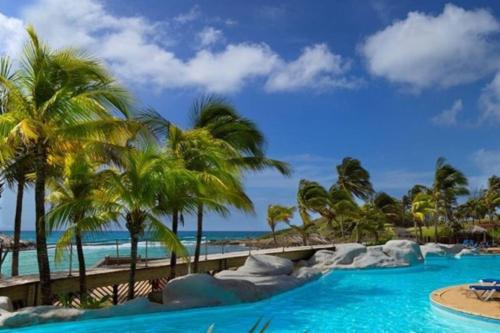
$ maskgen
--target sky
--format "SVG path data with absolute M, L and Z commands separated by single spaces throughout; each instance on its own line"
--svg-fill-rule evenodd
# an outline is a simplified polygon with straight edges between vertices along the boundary
M 24 27 L 31 23 L 44 41 L 57 48 L 70 46 L 82 49 L 103 60 L 120 82 L 134 93 L 138 106 L 151 107 L 185 129 L 189 127 L 189 110 L 194 100 L 204 94 L 216 94 L 226 97 L 242 114 L 256 122 L 266 136 L 268 156 L 289 162 L 295 171 L 291 177 L 285 178 L 271 170 L 246 175 L 246 188 L 256 207 L 256 215 L 245 215 L 235 212 L 227 219 L 209 215 L 206 224 L 207 230 L 266 230 L 266 210 L 268 203 L 294 205 L 298 181 L 303 178 L 318 181 L 329 187 L 336 179 L 335 167 L 346 156 L 357 157 L 370 172 L 375 189 L 400 197 L 415 183 L 431 185 L 435 160 L 442 155 L 468 176 L 472 192 L 484 186 L 489 176 L 500 172 L 500 1 L 394 1 L 372 0 L 337 1 L 246 1 L 74 0 L 0 0 L 0 53 L 17 59 L 26 36 Z M 8 191 L 0 204 L 0 230 L 11 229 L 14 211 L 14 195 Z M 23 229 L 34 229 L 33 196 L 30 190 L 26 196 Z M 185 231 L 194 229 L 194 218 L 186 217 Z

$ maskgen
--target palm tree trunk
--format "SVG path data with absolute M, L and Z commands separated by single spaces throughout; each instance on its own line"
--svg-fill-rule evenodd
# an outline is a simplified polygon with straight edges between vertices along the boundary
M 342 240 L 343 240 L 345 236 L 344 231 L 343 220 L 343 216 L 340 216 L 339 218 L 341 233 Z
M 419 242 L 419 238 L 417 232 L 418 232 L 417 227 L 417 221 L 418 220 L 414 219 L 414 228 L 415 238 L 417 243 Z
M 275 228 L 274 226 L 271 228 L 273 240 L 276 246 L 278 246 L 278 244 L 275 232 Z
M 75 237 L 77 253 L 79 268 L 79 278 L 80 300 L 85 301 L 87 294 L 86 270 L 85 259 L 83 249 L 83 245 L 82 241 L 81 232 L 78 226 L 75 231 Z
M 45 145 L 43 138 L 40 138 L 36 145 L 35 164 L 36 171 L 35 190 L 35 207 L 36 229 L 36 245 L 39 274 L 41 293 L 41 301 L 43 305 L 52 305 L 52 299 L 51 280 L 46 238 L 45 203 L 45 193 L 47 161 L 47 148 Z
M 438 241 L 438 221 L 439 220 L 435 219 L 434 227 L 435 231 L 434 229 L 435 233 L 435 243 L 439 242 Z
M 198 273 L 199 258 L 200 256 L 201 249 L 201 245 L 203 230 L 203 213 L 204 209 L 203 204 L 199 204 L 198 206 L 197 215 L 197 224 L 196 243 L 194 257 L 193 271 L 194 273 Z
M 25 178 L 24 174 L 21 174 L 17 182 L 17 190 L 16 205 L 14 223 L 13 247 L 12 254 L 12 264 L 11 275 L 16 277 L 19 273 L 19 248 L 21 229 L 22 218 L 23 198 L 24 194 Z
M 130 273 L 129 277 L 128 296 L 128 300 L 130 300 L 134 299 L 135 295 L 135 285 L 136 263 L 137 259 L 138 239 L 138 234 L 135 232 L 131 231 L 130 233 L 131 241 L 131 254 Z
M 169 280 L 175 278 L 176 274 L 176 267 L 177 259 L 175 251 L 172 251 L 170 261 L 170 269 Z M 172 215 L 172 231 L 176 236 L 178 232 L 178 219 L 179 215 L 177 210 L 174 210 L 173 214 Z

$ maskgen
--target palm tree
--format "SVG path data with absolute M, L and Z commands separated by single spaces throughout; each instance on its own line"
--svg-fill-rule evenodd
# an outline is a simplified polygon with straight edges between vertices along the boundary
M 363 235 L 367 232 L 373 235 L 376 242 L 378 242 L 379 236 L 379 232 L 385 228 L 385 223 L 387 220 L 387 218 L 383 212 L 371 202 L 369 202 L 362 206 L 359 211 L 359 215 L 355 222 L 353 232 L 355 235 L 355 242 L 360 243 Z
M 84 233 L 102 230 L 111 222 L 116 222 L 116 214 L 113 209 L 115 204 L 109 201 L 101 188 L 103 171 L 98 172 L 98 165 L 91 162 L 83 150 L 78 154 L 66 154 L 62 176 L 48 183 L 52 191 L 47 200 L 53 205 L 47 216 L 49 230 L 57 230 L 66 229 L 59 239 L 56 245 L 56 260 L 62 259 L 63 250 L 69 246 L 74 239 L 76 245 L 79 268 L 80 300 L 85 303 L 87 294 L 86 269 L 82 238 Z
M 235 108 L 224 99 L 216 96 L 208 96 L 197 99 L 194 104 L 191 112 L 193 129 L 204 129 L 208 131 L 214 139 L 223 141 L 239 153 L 237 156 L 228 156 L 230 162 L 235 166 L 242 171 L 255 170 L 261 170 L 265 168 L 273 168 L 285 176 L 290 174 L 290 167 L 286 163 L 266 157 L 264 147 L 265 143 L 265 139 L 263 134 L 255 123 L 239 114 Z M 205 206 L 203 202 L 200 202 L 197 209 L 197 231 L 195 253 L 194 261 L 196 270 L 200 254 L 202 234 L 203 218 Z
M 377 192 L 373 200 L 374 206 L 380 210 L 386 217 L 389 221 L 395 224 L 397 220 L 401 217 L 401 203 L 391 196 L 384 192 Z
M 467 179 L 463 173 L 448 163 L 441 157 L 437 159 L 433 184 L 432 189 L 432 194 L 435 206 L 435 217 L 434 221 L 435 237 L 435 241 L 438 242 L 438 220 L 441 216 L 446 221 L 450 221 L 453 219 L 452 212 L 453 205 L 455 205 L 457 196 L 465 195 L 469 193 L 467 187 L 468 183 Z
M 317 182 L 302 179 L 299 183 L 299 187 L 297 193 L 297 208 L 302 221 L 303 229 L 294 228 L 302 233 L 304 245 L 307 245 L 308 239 L 306 231 L 313 223 L 311 219 L 310 212 L 320 214 L 321 211 L 324 215 L 329 204 L 329 196 L 327 191 Z
M 374 192 L 372 185 L 370 181 L 370 176 L 368 171 L 362 167 L 361 163 L 359 160 L 349 157 L 343 159 L 341 164 L 336 167 L 338 175 L 337 185 L 342 189 L 362 200 L 368 200 Z
M 109 129 L 121 126 L 123 130 L 114 132 L 115 136 L 126 134 L 124 123 L 113 116 L 111 111 L 126 115 L 129 102 L 128 94 L 115 82 L 100 63 L 73 49 L 53 50 L 41 43 L 33 28 L 27 28 L 29 39 L 19 67 L 12 78 L 0 74 L 0 85 L 5 92 L 3 104 L 7 111 L 0 116 L 0 134 L 13 148 L 22 142 L 34 147 L 33 159 L 35 174 L 35 206 L 37 255 L 42 299 L 42 304 L 51 304 L 52 299 L 50 271 L 47 251 L 45 205 L 47 173 L 49 166 L 49 156 L 56 150 L 62 150 L 70 148 L 73 142 L 108 140 L 112 135 Z
M 345 233 L 344 222 L 345 218 L 353 218 L 358 216 L 359 208 L 357 204 L 350 193 L 345 190 L 340 188 L 336 183 L 330 188 L 329 193 L 331 205 L 331 208 L 337 221 L 339 225 L 342 239 L 346 238 L 345 237 Z
M 32 152 L 24 145 L 20 145 L 16 150 L 13 157 L 7 162 L 2 171 L 6 182 L 10 188 L 16 190 L 16 201 L 14 221 L 13 243 L 11 265 L 12 263 L 11 276 L 17 276 L 19 273 L 19 251 L 22 217 L 24 190 L 29 183 L 28 174 L 33 173 Z
M 488 180 L 488 185 L 487 189 L 483 192 L 482 200 L 487 210 L 487 213 L 490 221 L 492 221 L 495 214 L 497 208 L 500 207 L 500 178 L 493 174 Z
M 288 207 L 280 205 L 269 205 L 267 211 L 267 222 L 271 229 L 275 245 L 278 245 L 276 237 L 275 232 L 276 225 L 280 222 L 284 222 L 288 224 L 290 220 L 293 216 L 295 209 L 295 207 Z
M 414 225 L 415 239 L 419 240 L 417 233 L 417 226 L 419 231 L 420 237 L 421 242 L 423 237 L 422 232 L 422 225 L 426 218 L 432 215 L 435 211 L 435 206 L 432 195 L 428 193 L 424 192 L 420 192 L 413 196 L 411 204 L 411 213 L 414 221 Z
M 187 256 L 187 251 L 174 233 L 163 224 L 159 219 L 158 207 L 162 205 L 159 201 L 163 198 L 165 193 L 182 182 L 189 182 L 193 183 L 197 181 L 190 172 L 185 169 L 175 159 L 166 157 L 153 146 L 147 146 L 140 149 L 131 147 L 122 155 L 121 168 L 117 169 L 110 169 L 104 172 L 106 195 L 110 201 L 115 203 L 115 210 L 126 223 L 126 227 L 129 232 L 131 241 L 131 257 L 129 281 L 128 299 L 133 299 L 135 295 L 135 278 L 139 239 L 146 233 L 162 243 L 169 251 L 174 251 L 181 256 Z

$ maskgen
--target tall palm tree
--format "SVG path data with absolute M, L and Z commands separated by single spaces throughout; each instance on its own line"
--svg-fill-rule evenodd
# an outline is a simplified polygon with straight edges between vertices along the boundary
M 291 171 L 289 166 L 286 163 L 268 158 L 265 153 L 265 139 L 263 134 L 256 124 L 252 121 L 244 117 L 229 103 L 223 98 L 215 96 L 206 96 L 196 100 L 191 111 L 193 129 L 204 129 L 208 131 L 214 139 L 221 140 L 225 142 L 238 152 L 238 156 L 228 156 L 230 162 L 235 166 L 242 171 L 255 170 L 261 170 L 267 168 L 273 168 L 284 175 L 289 175 Z M 203 220 L 205 205 L 200 201 L 197 210 L 197 232 L 195 252 L 195 267 L 197 267 L 201 246 Z
M 271 229 L 275 245 L 279 245 L 276 238 L 275 231 L 276 226 L 279 222 L 283 222 L 288 223 L 293 216 L 296 207 L 288 207 L 280 205 L 269 205 L 267 211 L 267 222 Z
M 76 245 L 79 268 L 80 300 L 85 303 L 87 292 L 86 267 L 82 240 L 85 232 L 93 232 L 103 230 L 110 222 L 116 222 L 116 213 L 113 209 L 114 205 L 101 190 L 103 170 L 98 172 L 98 165 L 91 162 L 83 150 L 76 154 L 66 154 L 62 176 L 49 182 L 51 192 L 48 197 L 48 201 L 53 205 L 47 216 L 49 230 L 66 229 L 57 242 L 56 247 L 56 260 L 62 259 L 63 250 L 69 246 L 74 239 Z
M 2 171 L 6 182 L 11 189 L 15 189 L 16 193 L 16 202 L 14 220 L 13 244 L 11 264 L 11 276 L 17 276 L 19 273 L 19 250 L 21 230 L 24 193 L 25 189 L 30 183 L 30 179 L 28 176 L 33 173 L 32 152 L 24 145 L 20 145 L 15 151 L 14 156 L 7 162 Z
M 174 233 L 159 220 L 158 206 L 160 205 L 159 200 L 173 187 L 177 186 L 181 182 L 189 182 L 193 183 L 197 180 L 175 160 L 164 156 L 155 147 L 148 146 L 141 149 L 131 148 L 122 155 L 121 168 L 104 171 L 106 195 L 110 201 L 115 203 L 115 210 L 126 223 L 126 227 L 129 232 L 131 241 L 131 257 L 128 294 L 128 299 L 133 299 L 135 295 L 135 278 L 139 239 L 146 233 L 162 243 L 169 251 L 174 251 L 181 256 L 187 256 L 187 251 Z
M 196 210 L 197 220 L 197 246 L 195 252 L 193 271 L 198 272 L 198 266 L 203 228 L 203 210 L 207 209 L 225 215 L 229 212 L 227 205 L 249 213 L 253 213 L 253 204 L 244 191 L 241 181 L 241 168 L 231 162 L 240 156 L 238 151 L 225 141 L 213 137 L 205 128 L 199 128 L 183 131 L 171 124 L 168 133 L 167 152 L 180 159 L 187 170 L 194 171 L 201 180 L 197 189 L 195 190 L 178 186 L 177 189 L 184 193 L 171 194 L 171 199 L 166 201 L 171 209 L 175 207 L 173 213 Z M 175 253 L 173 253 L 171 267 L 175 267 Z M 172 221 L 176 221 L 174 215 Z M 173 268 L 170 272 L 176 272 Z
M 435 241 L 438 242 L 438 219 L 442 218 L 446 221 L 451 221 L 453 218 L 452 213 L 452 209 L 456 202 L 457 196 L 465 195 L 469 193 L 467 188 L 468 182 L 464 174 L 450 164 L 445 161 L 447 160 L 441 157 L 437 159 L 433 184 L 432 189 L 432 194 L 436 210 L 434 222 L 435 236 Z
M 47 173 L 49 166 L 49 156 L 56 150 L 66 149 L 74 142 L 89 140 L 107 140 L 111 136 L 110 127 L 123 126 L 124 131 L 116 131 L 113 135 L 123 135 L 127 127 L 112 115 L 111 111 L 126 115 L 130 97 L 112 78 L 98 61 L 87 57 L 74 49 L 52 50 L 43 44 L 32 27 L 27 28 L 29 39 L 19 66 L 13 78 L 0 75 L 0 85 L 4 91 L 4 106 L 7 111 L 0 116 L 0 135 L 13 147 L 22 142 L 34 146 L 33 160 L 35 172 L 35 205 L 37 257 L 42 298 L 42 304 L 51 304 L 52 300 L 50 269 L 47 251 L 45 205 Z
M 422 233 L 422 225 L 426 218 L 432 215 L 435 211 L 435 206 L 432 195 L 423 191 L 413 196 L 411 204 L 411 212 L 414 223 L 414 230 L 416 239 L 422 241 L 423 236 Z M 417 231 L 418 227 L 420 237 L 418 236 Z
M 313 224 L 310 213 L 322 214 L 326 215 L 326 207 L 328 207 L 330 201 L 328 192 L 317 182 L 302 179 L 299 183 L 297 194 L 297 209 L 302 220 L 303 229 L 294 228 L 302 234 L 304 245 L 307 245 L 308 239 L 307 229 Z M 330 216 L 326 217 L 330 219 Z
M 368 171 L 362 167 L 361 163 L 359 160 L 349 157 L 343 159 L 341 164 L 336 167 L 338 175 L 337 185 L 342 189 L 350 193 L 356 197 L 365 201 L 369 199 L 374 192 L 372 185 L 370 181 L 370 176 Z
M 342 239 L 346 238 L 345 237 L 345 231 L 344 222 L 345 218 L 354 218 L 358 216 L 359 210 L 359 206 L 355 201 L 350 193 L 345 190 L 340 188 L 336 183 L 329 189 L 329 194 L 331 203 L 331 207 L 335 215 L 334 215 L 339 225 Z

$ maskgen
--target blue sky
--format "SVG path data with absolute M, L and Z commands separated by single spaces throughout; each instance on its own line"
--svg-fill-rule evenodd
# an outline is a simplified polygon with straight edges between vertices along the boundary
M 498 135 L 500 115 L 500 4 L 496 1 L 305 1 L 201 1 L 36 0 L 32 1 L 1 1 L 0 9 L 0 52 L 16 58 L 25 37 L 23 26 L 32 23 L 43 38 L 56 47 L 71 46 L 80 47 L 103 59 L 123 84 L 132 90 L 141 105 L 152 107 L 183 127 L 189 126 L 188 112 L 193 99 L 205 93 L 216 93 L 225 96 L 246 116 L 256 121 L 267 137 L 269 156 L 291 162 L 295 175 L 287 179 L 271 171 L 246 176 L 247 188 L 256 205 L 257 215 L 244 217 L 236 212 L 226 220 L 210 215 L 206 228 L 213 230 L 266 230 L 265 209 L 269 203 L 293 204 L 298 181 L 302 178 L 317 180 L 327 185 L 335 181 L 335 167 L 345 155 L 359 158 L 371 174 L 375 189 L 400 197 L 414 183 L 430 184 L 436 158 L 443 155 L 469 175 L 472 190 L 482 187 L 490 174 L 500 174 L 500 141 Z M 0 229 L 11 229 L 14 199 L 8 192 L 2 202 Z M 32 193 L 26 197 L 25 229 L 33 228 Z M 193 229 L 192 219 L 187 219 L 186 229 Z

